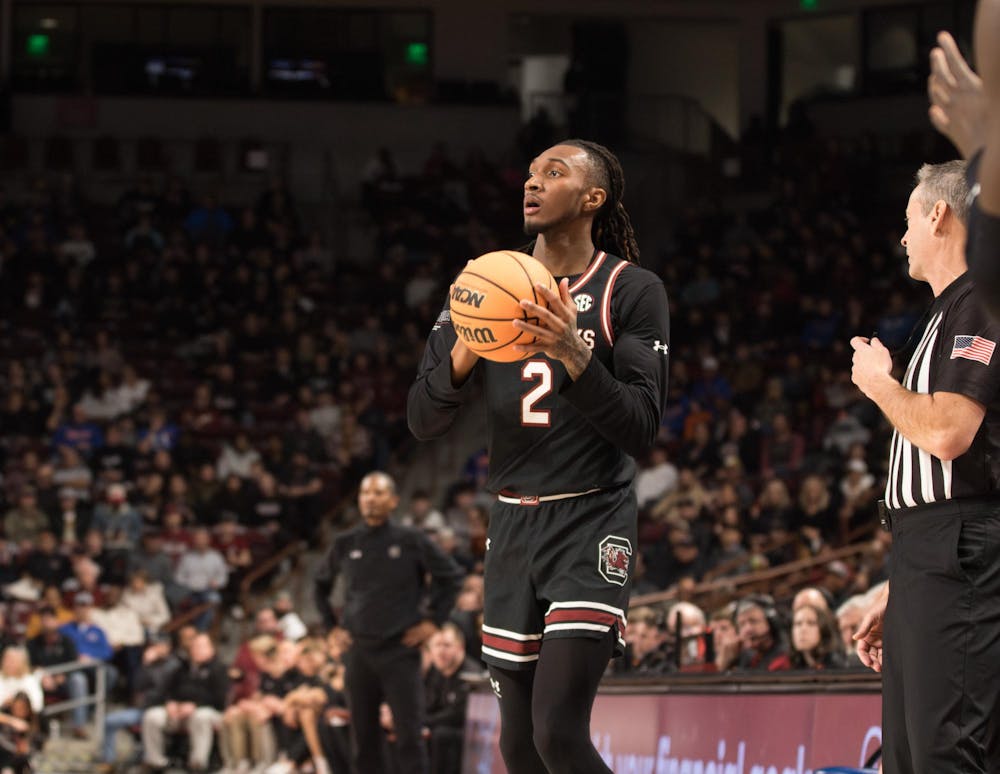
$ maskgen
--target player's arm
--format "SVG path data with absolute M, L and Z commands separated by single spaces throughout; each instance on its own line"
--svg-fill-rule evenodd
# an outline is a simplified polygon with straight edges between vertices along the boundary
M 669 326 L 668 302 L 663 284 L 640 270 L 626 269 L 619 278 L 614 291 L 612 314 L 619 320 L 614 330 L 613 367 L 611 371 L 595 357 L 587 357 L 580 372 L 564 386 L 561 393 L 595 428 L 605 438 L 633 456 L 640 456 L 652 445 L 658 434 L 667 394 Z
M 458 341 L 451 323 L 449 307 L 446 305 L 430 334 L 418 371 L 417 379 L 409 391 L 407 402 L 407 421 L 412 434 L 421 441 L 440 437 L 448 431 L 456 416 L 459 409 L 472 393 L 472 373 L 479 358 Z
M 977 65 L 982 76 L 981 84 L 985 105 L 985 137 L 983 150 L 970 160 L 969 177 L 970 189 L 980 191 L 971 205 L 967 254 L 970 272 L 975 279 L 977 292 L 981 301 L 995 319 L 1000 319 L 1000 143 L 996 139 L 1000 130 L 1000 74 L 996 71 L 1000 64 L 1000 0 L 981 0 L 975 22 L 975 42 Z
M 974 38 L 977 68 L 982 78 L 982 84 L 986 99 L 987 140 L 982 157 L 979 180 L 981 188 L 977 203 L 985 216 L 1000 217 L 1000 139 L 1000 68 L 1000 0 L 980 0 L 975 23 Z M 1000 256 L 993 254 L 993 262 L 1000 260 Z
M 1000 320 L 1000 214 L 991 214 L 989 210 L 983 208 L 983 197 L 981 193 L 973 199 L 970 209 L 967 235 L 966 256 L 970 274 L 973 278 L 978 298 L 994 319 Z M 975 192 L 977 185 L 984 185 L 991 176 L 983 172 L 987 151 L 979 152 L 970 160 L 967 171 L 967 181 L 970 190 Z M 991 174 L 997 184 L 993 190 L 1000 190 L 1000 169 Z

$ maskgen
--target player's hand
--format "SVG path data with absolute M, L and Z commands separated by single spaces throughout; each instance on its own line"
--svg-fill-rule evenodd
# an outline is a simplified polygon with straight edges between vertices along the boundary
M 431 621 L 427 620 L 423 620 L 405 631 L 402 638 L 402 644 L 406 647 L 417 647 L 421 645 L 434 634 L 438 631 L 438 627 Z
M 853 636 L 856 646 L 856 651 L 862 663 L 877 672 L 882 672 L 884 619 L 889 593 L 888 582 L 875 598 L 861 622 L 857 631 Z
M 891 379 L 892 363 L 891 353 L 876 337 L 870 340 L 863 337 L 853 337 L 849 343 L 854 350 L 852 373 L 852 380 L 869 399 L 873 385 L 886 378 Z
M 970 67 L 961 54 L 956 43 L 949 32 L 940 32 L 937 37 L 938 45 L 930 53 L 931 74 L 928 79 L 928 93 L 931 104 L 929 110 L 930 119 L 935 128 L 949 139 L 966 159 L 985 145 L 988 132 L 987 121 L 987 103 L 981 79 Z
M 472 351 L 457 337 L 451 351 L 451 378 L 453 387 L 457 388 L 465 383 L 479 359 L 479 355 Z M 454 289 L 454 284 L 449 287 L 448 299 L 450 298 Z
M 536 284 L 536 292 L 547 301 L 548 309 L 526 299 L 520 301 L 521 308 L 531 317 L 537 318 L 537 324 L 515 319 L 512 324 L 516 329 L 535 335 L 535 343 L 528 345 L 515 345 L 513 349 L 526 355 L 541 352 L 564 364 L 570 377 L 575 380 L 583 372 L 590 360 L 591 352 L 578 333 L 576 305 L 570 295 L 568 277 L 559 282 L 558 292 L 554 292 L 544 285 Z

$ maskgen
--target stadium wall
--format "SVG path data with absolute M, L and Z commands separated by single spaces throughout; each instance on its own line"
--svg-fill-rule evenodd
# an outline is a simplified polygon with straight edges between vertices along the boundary
M 850 686 L 842 679 L 842 687 L 831 690 L 831 685 L 771 684 L 714 686 L 652 685 L 616 689 L 607 683 L 596 701 L 591 720 L 591 731 L 596 749 L 615 774 L 810 774 L 819 767 L 862 766 L 881 744 L 881 698 L 876 683 L 868 680 Z M 463 772 L 467 774 L 502 774 L 505 770 L 498 749 L 499 713 L 496 699 L 487 688 L 469 697 Z
M 463 151 L 471 147 L 482 147 L 488 154 L 497 155 L 509 148 L 519 126 L 519 114 L 515 106 L 400 105 L 385 103 L 365 103 L 100 97 L 90 98 L 18 95 L 13 98 L 13 132 L 26 136 L 66 135 L 75 138 L 91 138 L 106 135 L 124 139 L 150 136 L 173 140 L 193 140 L 206 135 L 225 141 L 236 141 L 250 137 L 270 142 L 287 143 L 294 149 L 310 148 L 332 150 L 341 167 L 336 171 L 343 187 L 355 187 L 365 162 L 380 145 L 391 148 L 405 171 L 424 159 L 432 143 L 446 138 L 452 150 Z

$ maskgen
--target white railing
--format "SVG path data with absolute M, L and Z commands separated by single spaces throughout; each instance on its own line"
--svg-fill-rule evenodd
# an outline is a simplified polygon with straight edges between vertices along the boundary
M 53 676 L 90 669 L 95 670 L 94 688 L 93 693 L 76 699 L 70 699 L 46 705 L 43 709 L 42 714 L 47 717 L 63 714 L 83 706 L 94 706 L 95 731 L 98 747 L 103 741 L 106 711 L 106 700 L 107 684 L 105 663 L 97 661 L 84 661 L 80 660 L 38 669 L 43 675 Z M 58 724 L 51 736 L 58 739 Z

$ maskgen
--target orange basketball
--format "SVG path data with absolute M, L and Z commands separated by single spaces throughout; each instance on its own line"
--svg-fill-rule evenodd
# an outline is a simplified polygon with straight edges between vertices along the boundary
M 496 251 L 484 255 L 470 262 L 456 279 L 451 291 L 450 302 L 451 320 L 459 339 L 474 352 L 487 359 L 499 362 L 511 362 L 523 359 L 527 355 L 514 350 L 513 345 L 534 343 L 535 337 L 512 326 L 514 318 L 537 323 L 537 317 L 531 317 L 518 305 L 521 299 L 530 300 L 546 308 L 548 304 L 535 289 L 535 284 L 542 284 L 555 291 L 557 287 L 554 279 L 546 267 L 533 257 L 516 251 Z

